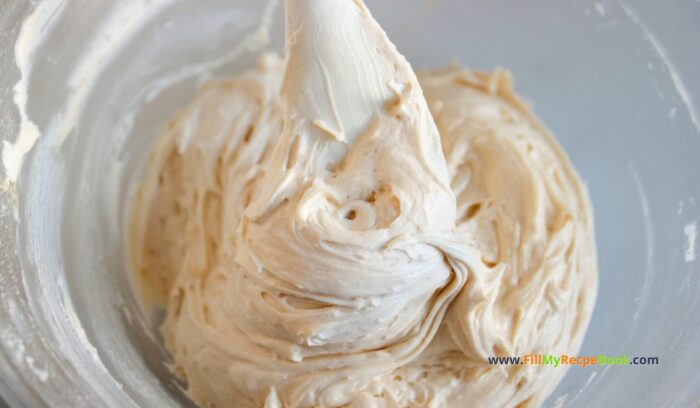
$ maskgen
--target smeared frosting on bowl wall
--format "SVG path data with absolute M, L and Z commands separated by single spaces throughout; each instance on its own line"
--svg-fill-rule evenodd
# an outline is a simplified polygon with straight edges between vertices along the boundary
M 530 365 L 498 366 L 487 363 L 490 356 L 577 353 L 595 302 L 597 279 L 591 208 L 581 181 L 556 141 L 512 91 L 512 79 L 508 71 L 474 72 L 455 67 L 415 73 L 360 0 L 286 0 L 287 36 L 286 60 L 264 54 L 256 67 L 227 82 L 207 85 L 193 103 L 167 124 L 151 155 L 148 171 L 136 198 L 131 219 L 132 262 L 147 295 L 161 300 L 168 310 L 162 329 L 175 373 L 187 381 L 189 394 L 204 406 L 482 406 L 537 405 L 553 390 L 566 371 Z

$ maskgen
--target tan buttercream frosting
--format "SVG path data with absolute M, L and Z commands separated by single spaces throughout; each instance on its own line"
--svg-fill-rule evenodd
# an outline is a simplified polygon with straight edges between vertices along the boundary
M 577 353 L 592 311 L 597 283 L 591 209 L 581 181 L 555 140 L 513 92 L 508 71 L 474 72 L 455 67 L 420 73 L 417 77 L 360 0 L 287 0 L 287 59 L 264 55 L 256 68 L 226 82 L 208 85 L 191 105 L 169 122 L 156 144 L 130 220 L 133 266 L 149 290 L 163 298 L 167 312 L 162 331 L 177 374 L 187 381 L 189 394 L 204 406 L 328 407 L 485 406 L 537 405 L 551 392 L 566 371 L 559 367 L 489 365 L 488 356 Z

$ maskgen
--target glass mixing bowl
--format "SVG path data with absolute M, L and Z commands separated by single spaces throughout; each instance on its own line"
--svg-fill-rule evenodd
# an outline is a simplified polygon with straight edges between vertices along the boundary
M 203 78 L 224 78 L 252 65 L 260 49 L 282 50 L 283 30 L 281 11 L 259 0 L 43 1 L 38 6 L 26 1 L 3 0 L 0 12 L 0 125 L 2 140 L 14 142 L 21 129 L 27 142 L 33 122 L 42 134 L 26 158 L 18 184 L 3 182 L 0 197 L 0 393 L 11 406 L 170 406 L 191 404 L 167 370 L 154 316 L 144 316 L 132 293 L 125 250 L 125 218 L 132 188 L 142 173 L 151 144 L 164 121 L 193 97 Z M 580 355 L 598 354 L 659 357 L 659 366 L 573 367 L 546 404 L 558 406 L 688 406 L 700 404 L 700 253 L 697 238 L 700 204 L 700 5 L 698 1 L 586 1 L 367 0 L 368 6 L 414 67 L 441 67 L 455 58 L 474 68 L 507 67 L 514 72 L 519 92 L 535 102 L 535 109 L 561 142 L 588 185 L 595 209 L 600 272 L 599 299 Z M 21 145 L 3 147 L 4 160 L 10 164 Z M 41 12 L 22 29 L 22 23 L 36 7 Z M 269 39 L 259 26 L 268 15 Z M 22 31 L 20 47 L 12 47 Z

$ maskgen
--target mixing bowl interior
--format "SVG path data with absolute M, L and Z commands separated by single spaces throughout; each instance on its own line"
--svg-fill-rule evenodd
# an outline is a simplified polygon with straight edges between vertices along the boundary
M 134 189 L 147 163 L 150 147 L 166 120 L 191 100 L 203 81 L 229 77 L 254 64 L 260 50 L 282 51 L 283 23 L 280 4 L 256 1 L 178 0 L 139 5 L 128 2 L 47 2 L 46 38 L 35 50 L 32 72 L 24 77 L 28 98 L 26 113 L 43 133 L 26 159 L 16 193 L 17 224 L 13 212 L 13 191 L 3 193 L 1 218 L 2 260 L 0 328 L 2 391 L 8 400 L 26 405 L 119 406 L 166 406 L 191 404 L 166 367 L 167 358 L 157 331 L 158 314 L 143 313 L 132 290 L 127 254 L 125 222 Z M 595 211 L 600 275 L 596 309 L 580 355 L 618 355 L 659 357 L 660 366 L 572 367 L 547 404 L 629 406 L 688 405 L 699 396 L 700 266 L 697 260 L 697 223 L 700 218 L 700 112 L 695 103 L 700 97 L 700 7 L 694 2 L 560 2 L 368 0 L 366 4 L 415 68 L 443 66 L 456 58 L 469 68 L 486 69 L 502 66 L 514 71 L 517 91 L 535 103 L 535 111 L 559 139 L 588 186 Z M 21 74 L 10 49 L 0 51 L 0 116 L 7 118 L 2 140 L 15 141 L 21 115 L 12 103 Z M 18 3 L 0 12 L 2 44 L 13 44 L 29 7 Z

